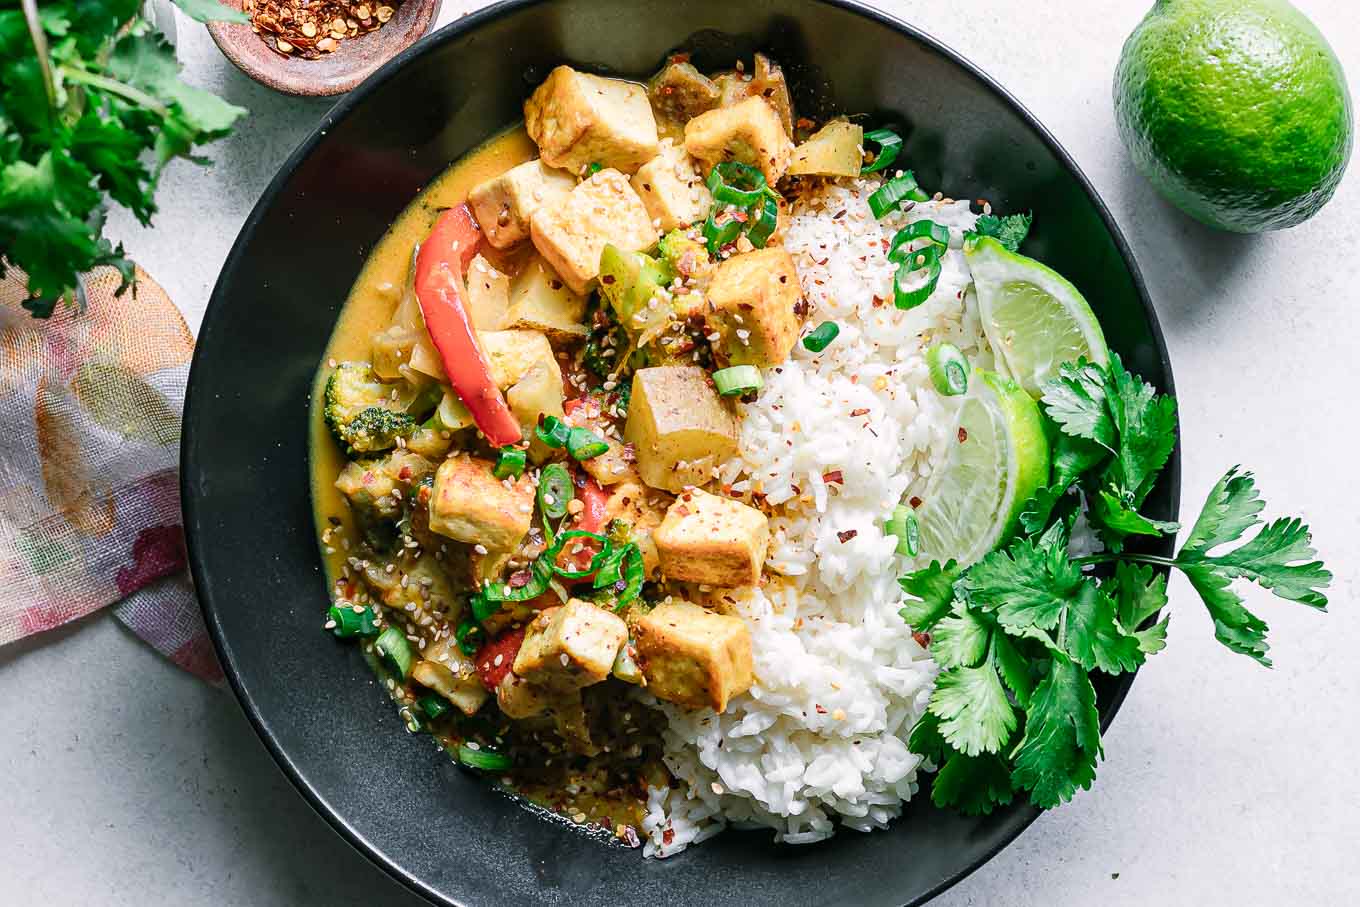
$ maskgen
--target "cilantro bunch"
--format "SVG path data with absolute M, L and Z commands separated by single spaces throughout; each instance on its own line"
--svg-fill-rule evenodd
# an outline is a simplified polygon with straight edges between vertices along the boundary
M 1228 648 L 1269 666 L 1266 623 L 1247 609 L 1232 584 L 1239 579 L 1253 582 L 1283 598 L 1325 611 L 1330 574 L 1316 558 L 1308 527 L 1294 517 L 1261 524 L 1263 505 L 1251 474 L 1234 467 L 1214 486 L 1203 509 L 1174 559 L 1139 553 L 1135 540 L 1176 534 L 1180 526 L 1143 516 L 1139 511 L 1175 447 L 1175 401 L 1154 391 L 1112 355 L 1109 366 L 1069 362 L 1046 387 L 1041 401 L 1053 448 L 1051 482 L 1023 507 L 1019 536 L 969 567 L 936 562 L 900 581 L 910 597 L 900 614 L 916 631 L 930 633 L 929 650 L 941 669 L 927 712 L 911 733 L 910 747 L 939 765 L 932 792 L 936 805 L 984 815 L 1022 795 L 1041 808 L 1055 807 L 1091 785 L 1102 748 L 1092 671 L 1114 675 L 1135 670 L 1165 645 L 1169 616 L 1156 617 L 1167 604 L 1167 569 L 1183 572 L 1213 619 L 1216 638 Z M 1078 558 L 1068 551 L 1074 525 L 1083 514 L 1105 545 L 1103 553 Z M 1246 532 L 1260 524 L 1259 532 L 1239 545 Z
M 120 294 L 131 282 L 134 270 L 123 249 L 101 236 L 109 201 L 125 206 L 145 225 L 155 212 L 154 191 L 163 167 L 176 157 L 207 163 L 192 153 L 195 146 L 223 137 L 244 110 L 181 81 L 172 45 L 138 16 L 141 0 L 47 0 L 18 2 L 0 2 L 0 253 L 0 277 L 10 265 L 27 273 L 29 298 L 23 305 L 36 317 L 50 317 L 58 300 L 81 303 L 77 275 L 100 265 L 117 268 L 123 279 Z M 196 20 L 249 21 L 243 15 L 212 0 L 174 0 L 181 9 Z

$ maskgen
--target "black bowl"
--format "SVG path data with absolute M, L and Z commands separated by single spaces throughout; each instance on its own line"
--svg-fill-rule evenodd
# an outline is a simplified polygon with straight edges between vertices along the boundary
M 313 806 L 349 841 L 409 887 L 443 904 L 898 904 L 923 902 L 995 854 L 1036 818 L 1028 805 L 1006 809 L 981 820 L 935 811 L 923 790 L 889 831 L 865 835 L 847 832 L 814 847 L 776 846 L 768 833 L 731 832 L 668 861 L 653 861 L 538 817 L 455 766 L 424 737 L 408 735 L 354 647 L 340 644 L 320 629 L 326 594 L 312 522 L 307 463 L 309 389 L 338 310 L 367 253 L 416 192 L 451 162 L 520 116 L 520 102 L 551 66 L 564 61 L 626 75 L 644 76 L 681 44 L 692 50 L 700 67 L 720 68 L 758 48 L 787 65 L 801 110 L 863 112 L 904 124 L 908 158 L 924 185 L 991 202 L 1001 212 L 1033 210 L 1036 225 L 1025 250 L 1060 270 L 1084 292 L 1103 322 L 1109 341 L 1131 367 L 1170 392 L 1171 373 L 1153 311 L 1126 243 L 1087 180 L 1043 127 L 982 72 L 928 36 L 882 14 L 836 2 L 696 0 L 508 2 L 464 18 L 403 53 L 339 103 L 283 167 L 247 221 L 222 272 L 204 319 L 189 384 L 183 443 L 183 493 L 192 569 L 214 641 L 231 684 L 268 749 Z M 1171 520 L 1178 497 L 1179 460 L 1174 457 L 1149 512 Z M 1101 688 L 1102 720 L 1108 723 L 1130 685 L 1128 677 Z

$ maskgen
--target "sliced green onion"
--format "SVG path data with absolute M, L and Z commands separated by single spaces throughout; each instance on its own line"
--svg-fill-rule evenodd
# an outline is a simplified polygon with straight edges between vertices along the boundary
M 535 433 L 539 440 L 549 447 L 555 449 L 560 449 L 565 445 L 571 428 L 556 416 L 548 415 L 543 419 L 541 424 L 535 427 Z
M 536 598 L 547 590 L 552 574 L 551 562 L 547 560 L 545 554 L 529 566 L 530 578 L 524 585 L 515 588 L 504 582 L 494 582 L 484 587 L 472 597 L 470 602 L 474 618 L 480 623 L 499 611 L 503 602 L 521 602 Z
M 889 261 L 900 264 L 913 250 L 906 247 L 914 240 L 923 239 L 947 248 L 950 240 L 949 228 L 929 220 L 920 220 L 912 223 L 898 231 L 894 236 L 887 254 Z
M 403 681 L 408 677 L 414 657 L 411 646 L 404 633 L 399 627 L 391 626 L 384 630 L 375 640 L 374 648 L 385 666 Z
M 537 501 L 545 519 L 560 519 L 567 513 L 568 505 L 575 495 L 570 475 L 562 463 L 552 463 L 545 467 L 541 473 L 537 490 Z
M 601 563 L 596 573 L 592 586 L 593 590 L 599 590 L 611 588 L 623 579 L 622 574 L 622 563 L 627 551 L 628 543 L 612 546 L 607 556 Z
M 894 305 L 900 309 L 911 309 L 925 302 L 935 290 L 942 270 L 940 262 L 943 249 L 937 245 L 932 245 L 912 253 L 901 265 L 894 279 Z M 923 279 L 918 280 L 918 286 L 904 286 L 904 282 L 917 276 L 917 272 L 925 270 Z
M 554 574 L 565 579 L 583 579 L 596 572 L 610 555 L 612 545 L 605 536 L 582 530 L 570 530 L 559 535 L 554 543 L 540 558 Z M 599 542 L 600 548 L 592 557 L 588 566 L 580 570 L 572 570 L 558 566 L 558 558 L 568 542 L 583 539 Z
M 748 208 L 756 204 L 765 193 L 767 182 L 763 173 L 756 168 L 740 162 L 731 161 L 719 163 L 714 166 L 707 181 L 707 185 L 717 205 L 732 205 L 743 208 Z
M 436 719 L 447 712 L 450 706 L 447 700 L 435 693 L 428 693 L 417 698 L 417 705 L 420 710 L 428 719 Z
M 455 639 L 459 648 L 465 655 L 472 656 L 478 651 L 485 636 L 483 629 L 476 623 L 472 621 L 463 621 L 455 631 Z M 475 613 L 477 600 L 480 596 L 474 596 L 473 603 Z
M 763 385 L 763 378 L 758 368 L 750 365 L 740 365 L 718 370 L 711 375 L 719 394 L 723 396 L 730 396 L 739 395 L 759 390 Z
M 821 352 L 835 340 L 839 333 L 839 325 L 833 321 L 825 321 L 803 338 L 803 344 L 805 348 L 814 353 Z
M 896 160 L 902 149 L 902 139 L 894 131 L 884 129 L 864 133 L 863 138 L 866 145 L 871 143 L 878 146 L 874 161 L 871 165 L 862 168 L 861 173 L 871 173 L 883 170 Z
M 704 224 L 703 233 L 708 251 L 713 255 L 718 255 L 722 248 L 736 241 L 741 232 L 742 222 L 729 214 L 724 216 L 728 218 L 721 224 L 717 224 L 717 207 L 710 213 Z
M 919 524 L 918 519 L 913 509 L 904 505 L 899 505 L 885 524 L 885 532 L 896 537 L 898 541 L 896 550 L 898 554 L 905 556 L 916 556 L 919 551 Z
M 588 171 L 589 175 L 593 175 L 601 171 L 604 168 L 600 162 L 596 161 L 597 162 L 591 162 L 588 166 Z
M 906 171 L 899 176 L 885 183 L 869 197 L 868 204 L 875 218 L 881 218 L 891 211 L 896 210 L 903 201 L 927 201 L 931 197 L 920 189 L 912 172 Z
M 524 473 L 526 466 L 526 454 L 524 450 L 511 447 L 502 447 L 492 474 L 498 479 L 503 479 L 511 477 L 518 478 Z
M 579 427 L 574 427 L 570 430 L 566 443 L 566 447 L 570 456 L 579 461 L 589 460 L 608 452 L 609 448 L 608 443 L 587 428 Z
M 457 747 L 456 756 L 458 762 L 468 767 L 481 771 L 494 772 L 504 771 L 512 767 L 512 760 L 507 756 L 497 751 L 485 748 L 479 748 L 475 749 L 467 745 L 461 745 Z
M 764 248 L 778 226 L 778 204 L 776 198 L 767 195 L 758 206 L 758 213 L 754 214 L 753 219 L 748 223 L 746 231 L 748 240 L 757 248 Z
M 625 588 L 619 593 L 617 606 L 615 610 L 622 610 L 639 596 L 645 577 L 645 571 L 643 559 L 639 548 L 634 542 L 625 547 L 625 554 L 622 562 L 623 566 L 623 577 L 626 582 Z
M 967 360 L 956 346 L 948 343 L 936 343 L 927 349 L 926 360 L 930 377 L 937 391 L 942 395 L 951 396 L 961 395 L 967 392 L 970 367 Z
M 332 605 L 327 612 L 328 623 L 333 623 L 331 630 L 338 638 L 365 637 L 376 636 L 379 632 L 374 619 L 373 608 L 363 608 L 357 611 L 349 605 Z

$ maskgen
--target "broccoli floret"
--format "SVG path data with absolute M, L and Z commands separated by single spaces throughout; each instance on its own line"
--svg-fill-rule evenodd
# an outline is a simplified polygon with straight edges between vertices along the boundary
M 672 272 L 688 280 L 706 279 L 714 267 L 705 243 L 694 238 L 687 229 L 674 229 L 660 240 L 658 250 L 662 259 L 668 266 Z
M 353 453 L 369 453 L 385 450 L 394 446 L 397 438 L 409 436 L 417 427 L 416 420 L 406 413 L 395 408 L 390 396 L 391 388 L 378 380 L 368 364 L 347 362 L 339 365 L 328 380 L 325 392 L 325 419 L 335 437 Z

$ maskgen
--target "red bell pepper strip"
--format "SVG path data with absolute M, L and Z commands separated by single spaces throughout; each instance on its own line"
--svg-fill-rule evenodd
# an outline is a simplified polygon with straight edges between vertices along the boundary
M 475 671 L 486 689 L 494 692 L 501 680 L 511 672 L 513 662 L 524 641 L 525 631 L 522 627 L 506 631 L 500 636 L 484 644 L 477 652 L 474 658 Z
M 593 478 L 586 478 L 578 484 L 577 493 L 585 508 L 577 516 L 572 528 L 596 533 L 600 533 L 606 524 L 606 506 L 611 494 L 599 486 Z
M 414 289 L 424 321 L 453 389 L 491 445 L 499 447 L 519 442 L 522 437 L 521 429 L 492 378 L 489 363 L 477 340 L 463 297 L 462 280 L 481 240 L 481 232 L 467 205 L 443 211 L 417 253 Z

